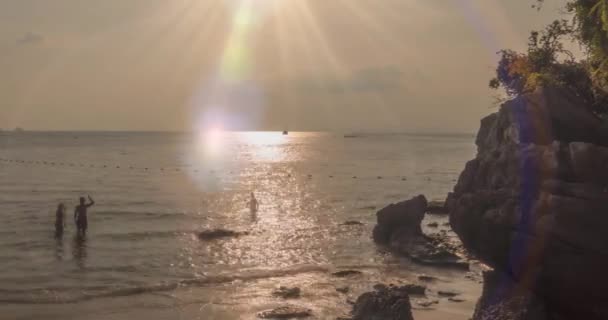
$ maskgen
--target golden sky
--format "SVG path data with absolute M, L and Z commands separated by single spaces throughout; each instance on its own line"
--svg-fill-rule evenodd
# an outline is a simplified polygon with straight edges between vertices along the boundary
M 216 124 L 229 129 L 374 131 L 475 132 L 480 117 L 493 111 L 493 92 L 486 88 L 497 58 L 495 52 L 502 48 L 523 49 L 530 30 L 539 28 L 559 15 L 560 0 L 548 1 L 541 12 L 531 9 L 532 0 L 115 0 L 93 1 L 71 0 L 0 0 L 0 128 L 22 127 L 43 130 L 193 130 Z

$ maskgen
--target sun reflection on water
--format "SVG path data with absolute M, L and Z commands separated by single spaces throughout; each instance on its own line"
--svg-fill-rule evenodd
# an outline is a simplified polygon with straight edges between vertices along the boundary
M 285 146 L 289 140 L 288 136 L 283 135 L 279 132 L 242 132 L 237 134 L 237 141 L 243 144 L 245 148 L 247 148 L 252 160 L 255 161 L 272 161 L 272 162 L 285 160 L 286 154 Z

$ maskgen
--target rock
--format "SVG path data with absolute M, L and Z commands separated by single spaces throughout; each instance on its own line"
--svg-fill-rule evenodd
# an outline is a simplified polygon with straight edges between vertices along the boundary
M 422 281 L 429 282 L 437 280 L 437 278 L 432 276 L 424 275 L 419 275 L 418 278 L 418 280 Z
M 433 223 L 428 223 L 427 226 L 433 228 L 437 228 L 439 226 L 437 222 L 431 222 Z
M 422 194 L 409 200 L 390 205 L 377 212 L 377 224 L 374 230 L 373 237 L 375 242 L 382 244 L 389 244 L 394 234 L 397 233 L 401 235 L 405 234 L 412 235 L 421 235 L 422 231 L 420 225 L 427 207 L 427 200 Z
M 413 295 L 425 295 L 426 289 L 426 287 L 422 285 L 414 284 L 408 284 L 402 287 L 402 288 L 406 290 L 408 294 Z
M 264 319 L 281 319 L 306 318 L 312 316 L 312 311 L 309 309 L 293 306 L 284 306 L 274 309 L 265 311 L 258 313 L 258 317 Z
M 358 226 L 365 225 L 361 222 L 357 221 L 347 221 L 342 224 L 342 225 L 347 226 Z
M 332 273 L 333 276 L 338 277 L 348 277 L 357 275 L 361 275 L 362 273 L 361 271 L 353 270 L 341 270 L 343 271 L 339 271 Z
M 417 299 L 416 304 L 422 307 L 428 308 L 429 307 L 433 305 L 435 305 L 439 303 L 439 301 L 437 300 L 418 300 Z
M 365 293 L 358 298 L 353 308 L 353 320 L 413 320 L 411 309 L 411 305 L 409 296 L 405 288 L 393 287 L 388 288 L 384 285 L 383 289 Z
M 589 112 L 583 100 L 554 88 L 543 88 L 532 93 L 523 95 L 503 104 L 498 112 L 482 120 L 476 142 L 478 149 L 476 157 L 467 163 L 446 203 L 450 217 L 450 224 L 468 251 L 515 282 L 518 290 L 529 291 L 550 314 L 558 314 L 565 318 L 582 319 L 608 319 L 608 272 L 608 200 L 608 123 Z M 507 303 L 517 304 L 528 303 L 528 297 L 507 297 Z M 493 304 L 500 310 L 507 309 L 507 305 Z
M 484 282 L 482 295 L 477 304 L 473 316 L 473 320 L 561 320 L 558 318 L 553 318 L 549 316 L 545 306 L 540 299 L 530 292 L 516 287 L 508 276 L 494 271 L 484 272 Z
M 373 231 L 373 238 L 377 243 L 387 245 L 392 249 L 409 257 L 415 262 L 422 264 L 435 266 L 456 268 L 466 270 L 469 268 L 468 263 L 456 254 L 456 248 L 451 245 L 447 236 L 427 236 L 423 234 L 420 225 L 426 210 L 426 198 L 421 195 L 409 200 L 396 204 L 392 204 L 376 213 L 378 222 Z
M 346 294 L 347 293 L 351 290 L 350 289 L 348 286 L 343 286 L 345 287 L 340 287 L 336 288 L 336 291 L 342 293 Z
M 445 205 L 445 201 L 439 201 L 435 200 L 429 202 L 427 208 L 427 213 L 432 214 L 448 214 L 448 211 Z
M 222 229 L 213 229 L 211 230 L 206 230 L 198 233 L 197 236 L 200 240 L 212 240 L 229 237 L 237 237 L 249 234 L 246 232 L 238 232 L 230 230 Z
M 458 295 L 460 295 L 460 293 L 454 291 L 442 290 L 441 290 L 436 293 L 440 296 L 447 297 L 454 297 Z
M 299 298 L 301 294 L 301 292 L 300 288 L 296 287 L 290 288 L 281 286 L 281 287 L 273 292 L 273 295 L 285 299 L 292 299 Z

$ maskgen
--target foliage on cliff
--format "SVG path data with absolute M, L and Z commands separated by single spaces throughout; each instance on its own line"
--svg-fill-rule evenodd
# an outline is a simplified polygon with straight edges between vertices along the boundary
M 567 90 L 583 99 L 593 112 L 600 114 L 608 114 L 608 0 L 571 0 L 566 3 L 566 10 L 571 16 L 571 20 L 556 20 L 541 31 L 533 31 L 529 37 L 528 48 L 524 54 L 510 50 L 503 50 L 499 52 L 501 57 L 496 70 L 496 77 L 490 81 L 490 87 L 496 89 L 503 87 L 510 98 L 533 90 L 539 86 L 546 85 L 553 85 Z M 577 60 L 575 56 L 564 47 L 564 40 L 572 40 L 579 44 L 584 49 L 584 56 Z M 538 8 L 544 0 L 536 0 Z

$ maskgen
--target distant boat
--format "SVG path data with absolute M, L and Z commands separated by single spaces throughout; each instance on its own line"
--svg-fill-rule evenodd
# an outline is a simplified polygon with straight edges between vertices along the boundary
M 20 127 L 16 127 L 14 130 L 14 132 L 22 132 L 25 130 Z
M 284 135 L 288 135 L 288 131 L 286 130 L 285 130 L 281 133 Z
M 344 138 L 356 138 L 360 137 L 360 135 L 354 134 L 346 134 L 345 133 Z

